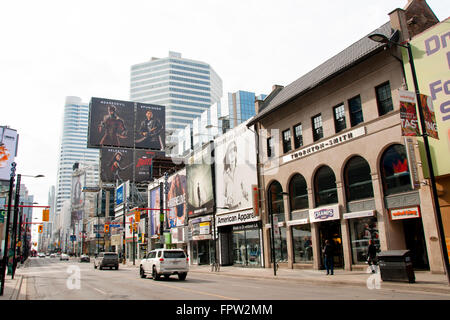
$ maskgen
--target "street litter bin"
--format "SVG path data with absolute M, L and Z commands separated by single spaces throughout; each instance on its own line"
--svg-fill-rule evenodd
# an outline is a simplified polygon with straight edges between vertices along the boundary
M 384 281 L 406 281 L 410 283 L 415 283 L 415 276 L 412 264 L 411 256 L 411 252 L 408 250 L 391 250 L 389 251 L 383 251 L 378 254 L 378 259 L 381 278 Z

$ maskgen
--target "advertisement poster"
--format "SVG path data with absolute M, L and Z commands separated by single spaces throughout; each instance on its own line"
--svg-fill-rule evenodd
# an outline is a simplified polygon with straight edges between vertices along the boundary
M 423 94 L 420 94 L 421 103 L 423 110 L 424 115 L 426 127 L 426 133 L 427 133 L 429 137 L 431 137 L 435 139 L 439 139 L 438 135 L 438 131 L 434 109 L 431 97 L 428 96 Z
M 402 136 L 420 136 L 419 123 L 417 116 L 416 109 L 416 96 L 414 92 L 406 91 L 402 90 L 398 90 L 399 94 L 400 110 L 401 125 L 402 131 Z
M 83 218 L 84 204 L 84 199 L 85 195 L 82 191 L 85 185 L 86 174 L 83 170 L 82 172 L 74 172 L 72 175 L 72 188 L 71 193 L 72 197 L 71 206 L 71 223 L 73 224 L 79 222 Z
M 187 206 L 188 216 L 191 217 L 207 214 L 213 212 L 214 203 L 214 199 L 211 157 L 211 145 L 209 144 L 206 148 L 189 159 L 188 164 L 186 164 L 187 188 Z
M 97 98 L 91 98 L 90 107 L 89 132 L 88 137 L 88 147 L 99 147 L 103 146 L 122 147 L 128 147 L 132 148 L 134 145 L 133 133 L 134 129 L 134 102 Z
M 134 152 L 134 182 L 147 182 L 152 181 L 153 175 L 153 159 L 156 157 L 164 157 L 166 153 L 156 151 L 144 150 L 140 150 L 136 149 Z
M 165 150 L 165 107 L 157 105 L 137 103 L 135 126 L 135 147 L 140 148 L 156 150 Z
M 436 176 L 441 176 L 450 174 L 450 136 L 450 94 L 448 94 L 448 85 L 450 80 L 449 65 L 449 58 L 448 36 L 450 32 L 450 18 L 447 19 L 431 27 L 413 38 L 410 42 L 420 93 L 430 97 L 435 115 L 436 127 L 439 139 L 428 139 L 432 154 L 433 168 Z M 405 73 L 409 90 L 414 90 L 414 86 L 412 78 L 411 68 L 406 48 L 402 53 L 403 57 Z M 423 143 L 419 138 L 419 145 L 424 172 L 426 179 L 428 176 L 426 158 Z
M 257 184 L 255 138 L 253 133 L 247 128 L 245 124 L 241 125 L 229 131 L 215 140 L 215 169 L 217 204 L 218 207 L 229 208 L 224 211 L 249 208 L 253 206 L 252 197 L 252 185 Z M 225 209 L 218 209 L 219 213 Z
M 149 229 L 149 235 L 153 237 L 155 237 L 160 234 L 160 211 L 158 210 L 150 210 L 149 213 L 150 218 Z M 150 193 L 150 208 L 153 209 L 160 209 L 160 190 L 159 186 L 149 191 L 151 192 Z
M 117 181 L 121 183 L 128 180 L 133 180 L 133 149 L 109 148 L 101 148 L 101 180 L 104 182 L 108 182 L 113 183 Z
M 9 128 L 0 127 L 0 180 L 10 180 L 11 169 L 11 165 L 16 155 L 17 144 L 18 140 L 18 136 L 17 131 Z
M 186 170 L 182 170 L 168 178 L 169 185 L 168 200 L 168 207 L 170 210 L 168 214 L 168 227 L 171 228 L 177 227 L 185 225 L 186 213 L 187 213 L 186 196 Z

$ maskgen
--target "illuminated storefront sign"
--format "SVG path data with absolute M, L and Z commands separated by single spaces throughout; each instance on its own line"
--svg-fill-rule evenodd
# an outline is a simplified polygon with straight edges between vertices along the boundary
M 389 210 L 390 214 L 392 220 L 398 220 L 412 218 L 416 218 L 420 217 L 420 209 L 417 205 L 413 207 L 401 208 L 395 209 L 391 209 Z

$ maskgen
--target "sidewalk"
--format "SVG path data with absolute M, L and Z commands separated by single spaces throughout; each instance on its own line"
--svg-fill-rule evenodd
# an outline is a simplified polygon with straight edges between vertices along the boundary
M 348 271 L 340 269 L 335 270 L 334 275 L 326 275 L 325 270 L 299 269 L 291 269 L 279 268 L 276 272 L 276 277 L 272 268 L 251 268 L 231 266 L 221 266 L 220 272 L 212 272 L 210 265 L 191 265 L 189 272 L 201 274 L 202 273 L 215 274 L 225 276 L 239 277 L 257 279 L 270 279 L 282 281 L 294 281 L 298 283 L 322 285 L 341 285 L 365 287 L 372 289 L 376 288 L 427 292 L 433 293 L 448 294 L 450 300 L 450 288 L 445 274 L 433 274 L 428 271 L 415 271 L 415 283 L 387 281 L 382 281 L 379 273 L 375 274 L 360 270 L 356 271 Z M 134 267 L 132 261 L 127 261 L 127 267 L 132 268 L 139 268 L 139 260 L 136 260 Z
M 15 272 L 14 279 L 11 279 L 11 274 L 6 274 L 5 277 L 4 291 L 2 296 L 0 296 L 0 300 L 25 300 L 25 289 L 26 288 L 22 287 L 23 281 L 23 276 L 19 274 L 19 270 L 24 267 L 27 262 L 25 262 L 24 265 L 18 264 Z

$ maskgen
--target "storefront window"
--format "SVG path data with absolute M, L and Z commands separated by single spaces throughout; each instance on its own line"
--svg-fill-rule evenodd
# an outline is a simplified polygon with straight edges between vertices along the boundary
M 347 201 L 351 201 L 368 198 L 373 198 L 373 189 L 369 164 L 363 157 L 357 156 L 350 159 L 347 164 L 345 170 L 345 181 Z
M 296 174 L 292 179 L 290 185 L 290 200 L 291 210 L 305 209 L 309 207 L 307 187 L 306 181 L 304 177 L 300 174 Z
M 261 260 L 260 227 L 256 224 L 249 224 L 247 225 L 241 225 L 233 226 L 233 263 L 237 265 L 250 266 L 256 267 L 261 266 Z
M 405 146 L 401 145 L 393 145 L 386 150 L 382 157 L 381 162 L 381 167 L 383 186 L 384 191 L 385 195 L 389 195 L 408 191 L 412 190 L 408 165 Z
M 374 217 L 368 217 L 362 218 L 349 219 L 350 235 L 351 239 L 352 257 L 354 264 L 361 264 L 366 262 L 367 256 L 367 249 L 369 244 L 369 240 L 373 240 L 375 245 L 379 248 L 380 244 L 377 223 L 377 219 Z
M 313 259 L 313 255 L 311 237 L 311 228 L 309 224 L 299 225 L 292 226 L 292 235 L 294 251 L 294 263 L 311 263 Z
M 329 204 L 337 203 L 338 201 L 337 193 L 336 180 L 335 175 L 331 168 L 327 166 L 322 166 L 317 172 L 314 179 L 315 185 L 315 194 L 316 206 L 319 206 Z

